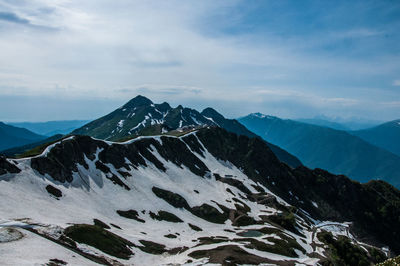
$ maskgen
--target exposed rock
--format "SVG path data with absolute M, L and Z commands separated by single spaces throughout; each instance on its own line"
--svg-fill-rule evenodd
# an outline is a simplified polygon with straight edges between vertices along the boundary
M 62 193 L 61 190 L 58 189 L 51 185 L 47 185 L 46 188 L 47 192 L 57 198 L 62 197 Z
M 121 216 L 129 219 L 133 219 L 139 222 L 144 223 L 146 222 L 143 219 L 139 218 L 139 215 L 137 211 L 135 210 L 121 211 L 123 210 L 117 210 L 117 213 Z
M 18 173 L 22 171 L 15 165 L 9 162 L 4 156 L 0 156 L 0 175 L 2 175 L 8 173 Z

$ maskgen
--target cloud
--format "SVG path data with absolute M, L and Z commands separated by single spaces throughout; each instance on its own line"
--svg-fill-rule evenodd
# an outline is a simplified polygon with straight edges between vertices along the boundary
M 26 24 L 24 25 L 30 24 L 30 21 L 26 19 L 20 17 L 13 13 L 9 12 L 0 12 L 0 20 L 11 22 L 19 24 Z
M 165 86 L 163 85 L 158 85 L 144 84 L 146 85 L 139 86 L 135 88 L 127 88 L 117 89 L 116 91 L 120 93 L 133 96 L 137 94 L 143 94 L 149 97 L 156 97 L 156 98 L 168 96 L 181 97 L 192 97 L 198 95 L 203 92 L 202 88 L 174 85 Z
M 393 86 L 400 86 L 400 80 L 394 80 L 393 82 Z
M 146 61 L 134 60 L 136 61 L 132 61 L 131 64 L 137 67 L 159 68 L 172 67 L 176 67 L 181 66 L 184 64 L 181 62 L 176 60 L 166 61 Z
M 341 31 L 333 33 L 332 36 L 339 39 L 358 38 L 365 38 L 377 36 L 385 34 L 385 32 L 372 29 L 364 28 L 356 28 L 348 30 L 342 31 Z
M 17 25 L 23 26 L 31 29 L 45 31 L 56 31 L 60 29 L 50 25 L 45 25 L 37 24 L 29 19 L 25 17 L 20 16 L 13 12 L 6 12 L 0 11 L 0 21 L 3 21 Z M 46 14 L 44 13 L 50 14 L 51 11 L 45 9 L 38 12 L 41 14 Z
M 380 105 L 387 106 L 387 107 L 400 108 L 400 101 L 387 101 L 389 102 L 384 102 L 380 103 Z
M 395 80 L 400 70 L 400 58 L 396 49 L 398 36 L 390 31 L 398 22 L 376 27 L 372 17 L 365 21 L 361 19 L 354 27 L 344 26 L 343 21 L 354 16 L 351 12 L 340 14 L 336 9 L 320 14 L 314 10 L 304 18 L 302 11 L 284 4 L 280 13 L 270 4 L 251 4 L 260 16 L 248 16 L 247 1 L 162 1 L 54 0 L 0 1 L 0 95 L 28 95 L 68 97 L 90 99 L 100 96 L 123 102 L 141 92 L 159 102 L 193 103 L 197 106 L 216 104 L 230 110 L 228 115 L 238 115 L 257 107 L 262 112 L 273 112 L 277 110 L 289 116 L 304 112 L 317 114 L 324 111 L 324 105 L 332 112 L 355 112 L 375 116 L 376 110 L 371 101 L 387 102 L 396 97 L 400 97 L 399 92 L 388 81 Z M 371 86 L 378 89 L 373 92 L 366 90 Z M 379 17 L 381 13 L 378 8 L 374 14 Z M 347 11 L 346 4 L 337 4 Z

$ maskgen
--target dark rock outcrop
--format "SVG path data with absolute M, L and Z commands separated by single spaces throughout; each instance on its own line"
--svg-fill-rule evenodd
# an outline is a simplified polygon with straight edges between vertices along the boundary
M 61 190 L 58 189 L 51 185 L 47 185 L 46 188 L 47 192 L 57 198 L 61 197 L 62 195 L 62 194 Z
M 22 171 L 16 166 L 8 161 L 4 156 L 0 156 L 0 175 L 2 175 L 8 173 L 18 173 Z

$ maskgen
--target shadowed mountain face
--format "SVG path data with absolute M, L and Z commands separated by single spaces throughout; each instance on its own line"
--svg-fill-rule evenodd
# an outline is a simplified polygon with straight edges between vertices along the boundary
M 383 252 L 353 239 L 378 246 L 389 246 L 392 251 L 399 252 L 400 221 L 399 216 L 400 192 L 386 182 L 376 181 L 363 184 L 318 169 L 312 170 L 302 166 L 294 169 L 279 161 L 263 140 L 230 133 L 218 127 L 201 129 L 179 137 L 168 136 L 142 137 L 123 143 L 114 143 L 97 140 L 87 136 L 72 136 L 52 145 L 41 155 L 16 161 L 0 157 L 0 200 L 6 200 L 10 204 L 0 206 L 0 216 L 11 225 L 30 225 L 34 234 L 48 238 L 88 259 L 108 265 L 125 264 L 144 264 L 149 265 L 175 263 L 215 263 L 226 265 L 271 263 L 293 265 L 297 263 L 312 265 L 319 263 L 350 264 L 349 258 L 355 257 L 368 265 L 385 259 Z
M 0 122 L 0 151 L 14 147 L 20 146 L 39 141 L 40 140 L 45 139 L 45 137 L 34 133 L 26 129 L 12 126 Z
M 181 132 L 185 130 L 209 126 L 214 126 L 223 128 L 239 135 L 244 135 L 250 137 L 256 137 L 257 135 L 250 131 L 236 120 L 232 119 L 227 119 L 212 108 L 206 108 L 201 113 L 193 109 L 183 107 L 180 105 L 174 109 L 167 103 L 155 104 L 147 98 L 139 95 L 131 100 L 123 106 L 107 115 L 91 122 L 72 132 L 73 134 L 86 135 L 105 140 L 114 140 L 128 139 L 140 135 L 156 135 L 174 131 Z M 301 162 L 295 157 L 284 150 L 272 144 L 268 143 L 268 145 L 278 157 L 282 161 L 293 167 L 301 166 Z
M 291 120 L 283 120 L 275 117 L 258 114 L 252 114 L 238 120 L 245 126 L 266 140 L 281 147 L 297 157 L 308 167 L 325 169 L 337 174 L 344 174 L 363 182 L 373 179 L 382 179 L 398 187 L 400 186 L 400 157 L 381 148 L 379 148 L 361 139 L 346 132 L 318 126 L 303 123 Z
M 351 134 L 359 137 L 366 141 L 371 143 L 376 146 L 383 148 L 399 156 L 400 156 L 400 119 L 398 120 L 394 120 L 372 128 L 361 130 L 348 132 Z

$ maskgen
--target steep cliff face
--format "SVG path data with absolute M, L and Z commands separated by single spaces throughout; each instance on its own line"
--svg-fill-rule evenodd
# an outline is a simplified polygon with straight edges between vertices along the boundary
M 339 247 L 345 246 L 361 261 L 368 263 L 384 260 L 381 246 L 387 246 L 395 253 L 400 251 L 398 242 L 400 229 L 399 212 L 400 192 L 384 182 L 357 183 L 344 176 L 336 176 L 319 169 L 311 170 L 305 167 L 292 168 L 281 162 L 262 139 L 235 135 L 217 127 L 203 129 L 178 137 L 167 136 L 141 137 L 122 143 L 106 142 L 86 136 L 73 136 L 51 145 L 38 157 L 15 160 L 0 158 L 0 200 L 7 200 L 8 204 L 0 206 L 0 213 L 7 226 L 26 233 L 26 226 L 35 237 L 43 236 L 56 242 L 89 260 L 109 264 L 145 263 L 149 265 L 176 263 L 217 263 L 225 265 L 270 263 L 292 265 L 299 263 L 310 265 L 320 262 L 346 263 L 346 256 Z M 11 246 L 4 251 L 8 260 L 19 251 L 13 250 Z M 67 254 L 62 253 L 65 260 L 69 260 Z M 28 241 L 24 238 L 14 241 Z

